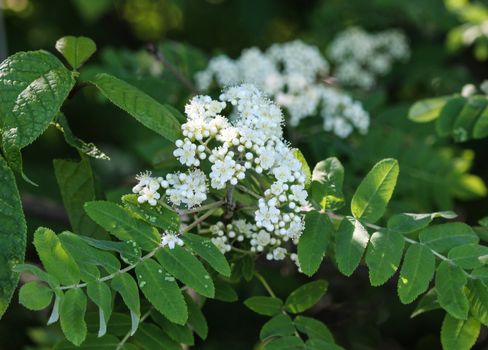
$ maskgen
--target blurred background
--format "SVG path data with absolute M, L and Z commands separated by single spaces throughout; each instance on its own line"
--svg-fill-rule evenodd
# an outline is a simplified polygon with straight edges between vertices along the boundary
M 147 50 L 150 44 L 158 48 L 190 80 L 196 71 L 204 68 L 209 58 L 220 52 L 236 58 L 243 49 L 253 46 L 265 49 L 273 43 L 299 38 L 320 48 L 323 52 L 338 33 L 352 26 L 359 26 L 370 32 L 395 28 L 405 32 L 411 47 L 411 57 L 407 62 L 399 64 L 372 91 L 355 93 L 371 115 L 372 123 L 368 136 L 356 136 L 343 140 L 325 132 L 316 132 L 307 121 L 290 135 L 295 145 L 301 148 L 311 166 L 328 156 L 337 156 L 346 168 L 346 188 L 350 194 L 370 167 L 382 158 L 393 157 L 399 159 L 401 171 L 397 190 L 390 206 L 391 211 L 423 212 L 452 209 L 471 225 L 487 215 L 488 149 L 486 139 L 459 144 L 436 136 L 433 124 L 415 124 L 407 120 L 408 107 L 418 99 L 457 92 L 467 83 L 479 84 L 488 77 L 488 1 L 446 0 L 128 0 L 0 0 L 0 59 L 19 51 L 44 49 L 53 52 L 56 40 L 64 35 L 89 36 L 97 43 L 98 51 L 80 72 L 84 78 L 103 70 L 134 84 L 161 102 L 168 103 L 181 110 L 190 94 Z M 366 268 L 359 269 L 351 278 L 342 277 L 329 261 L 318 274 L 330 282 L 329 294 L 309 313 L 328 325 L 341 345 L 348 349 L 440 349 L 439 334 L 442 312 L 433 312 L 410 319 L 414 305 L 402 306 L 395 293 L 396 279 L 379 288 L 369 287 Z M 111 157 L 111 161 L 93 161 L 101 195 L 116 200 L 130 188 L 133 175 L 147 168 L 172 168 L 169 144 L 153 133 L 145 129 L 123 112 L 108 104 L 90 88 L 85 88 L 66 103 L 63 109 L 75 134 L 82 139 L 96 144 Z M 40 224 L 60 231 L 69 227 L 58 190 L 52 164 L 53 158 L 77 158 L 76 152 L 65 144 L 61 133 L 52 126 L 35 144 L 24 150 L 25 171 L 40 187 L 19 182 L 29 227 L 29 243 L 35 230 Z M 240 303 L 229 304 L 209 300 L 203 308 L 210 327 L 209 340 L 196 345 L 195 349 L 252 349 L 266 318 L 253 313 Z M 56 327 L 44 328 L 48 315 L 26 311 L 14 300 L 0 324 L 0 349 L 49 349 L 62 335 Z M 288 266 L 257 262 L 278 296 L 285 296 L 305 279 Z M 252 282 L 237 286 L 240 299 L 265 293 L 259 284 Z M 488 349 L 487 330 L 483 329 L 476 349 Z M 28 245 L 27 261 L 36 262 L 33 247 Z

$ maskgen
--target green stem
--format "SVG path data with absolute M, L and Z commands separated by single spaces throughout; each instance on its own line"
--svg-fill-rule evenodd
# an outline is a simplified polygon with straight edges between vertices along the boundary
M 115 350 L 120 350 L 130 337 L 131 335 L 131 330 L 129 330 L 126 334 L 121 340 L 118 344 Z M 151 311 L 152 311 L 152 307 L 143 315 L 142 315 L 139 321 L 141 323 L 149 316 Z
M 271 297 L 276 298 L 276 296 L 275 294 L 267 282 L 264 278 L 259 272 L 255 271 L 254 270 L 254 274 L 255 276 L 260 282 L 270 295 Z
M 217 207 L 222 206 L 225 202 L 224 200 L 220 200 L 220 201 L 215 202 L 204 205 L 196 208 L 185 210 L 180 210 L 179 209 L 178 214 L 182 215 L 196 213 L 200 212 Z

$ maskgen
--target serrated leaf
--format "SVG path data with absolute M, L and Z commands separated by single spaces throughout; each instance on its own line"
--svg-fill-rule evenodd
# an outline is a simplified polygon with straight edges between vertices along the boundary
M 75 260 L 81 269 L 81 265 L 101 266 L 109 273 L 113 273 L 121 269 L 120 262 L 115 256 L 110 253 L 94 248 L 87 243 L 79 236 L 67 231 L 61 233 L 58 237 L 66 250 L 68 251 Z
M 480 280 L 470 280 L 468 284 L 468 298 L 470 306 L 470 312 L 472 316 L 486 326 L 488 325 L 488 286 Z
M 393 159 L 384 159 L 376 164 L 361 182 L 354 195 L 351 202 L 351 211 L 356 219 L 361 219 L 370 223 L 374 223 L 383 216 L 387 205 L 393 193 L 399 172 L 398 162 Z
M 173 115 L 170 109 L 156 101 L 151 97 L 135 87 L 119 79 L 108 74 L 103 73 L 97 75 L 91 82 L 96 85 L 100 92 L 114 104 L 128 113 L 145 126 L 169 140 L 173 142 L 181 137 L 181 126 L 179 122 Z
M 333 336 L 327 326 L 320 321 L 313 318 L 299 315 L 294 319 L 294 323 L 298 331 L 302 332 L 308 336 L 308 338 L 319 339 L 328 342 L 334 342 Z
M 112 335 L 107 335 L 99 339 L 96 335 L 87 335 L 86 339 L 81 346 L 76 346 L 65 340 L 62 341 L 55 346 L 53 350 L 112 350 L 116 348 L 119 344 L 120 340 Z M 124 347 L 123 350 L 129 350 Z
M 309 350 L 343 350 L 345 349 L 337 345 L 320 339 L 314 338 L 312 339 L 308 339 L 306 343 L 306 349 Z
M 188 323 L 201 339 L 206 340 L 208 333 L 208 326 L 205 317 L 202 312 L 200 308 L 196 303 L 189 295 L 185 293 L 184 295 L 188 308 Z
M 319 280 L 307 283 L 301 286 L 292 292 L 288 297 L 285 302 L 285 307 L 289 312 L 296 313 L 300 313 L 310 308 L 318 302 L 326 292 L 328 287 L 328 282 L 324 280 Z
M 75 288 L 67 291 L 61 301 L 60 308 L 60 321 L 62 330 L 67 340 L 68 340 L 75 345 L 78 346 L 85 340 L 87 333 L 87 326 L 84 319 L 87 303 L 87 299 L 85 294 L 81 288 Z
M 448 211 L 442 211 L 444 212 L 426 213 L 419 214 L 411 213 L 405 213 L 393 215 L 388 221 L 387 226 L 389 229 L 405 234 L 411 233 L 417 231 L 426 227 L 431 223 L 434 218 L 440 218 L 451 219 L 457 216 L 454 212 Z
M 480 329 L 480 323 L 476 320 L 472 318 L 465 320 L 460 320 L 455 318 L 448 314 L 446 314 L 443 321 L 441 331 L 441 342 L 444 350 L 468 350 L 473 347 L 478 337 Z
M 153 324 L 141 324 L 141 326 L 136 334 L 134 338 L 137 343 L 142 345 L 144 349 L 153 349 L 176 350 L 181 350 L 181 347 L 174 341 L 170 338 L 156 326 Z
M 396 271 L 399 267 L 403 252 L 405 241 L 401 235 L 395 231 L 383 230 L 379 230 L 371 236 L 365 259 L 369 270 L 369 278 L 372 286 L 378 286 L 384 284 Z
M 192 346 L 194 345 L 194 338 L 192 330 L 187 326 L 179 325 L 171 322 L 158 312 L 153 309 L 150 314 L 152 319 L 159 325 L 168 336 L 176 342 L 180 344 L 186 344 Z
M 141 256 L 141 250 L 135 242 L 122 241 L 124 242 L 116 241 L 111 241 L 99 240 L 84 236 L 79 236 L 79 238 L 91 246 L 100 250 L 116 252 L 120 254 L 122 260 L 130 264 L 137 262 Z
M 80 139 L 74 135 L 70 128 L 66 118 L 63 113 L 58 113 L 54 126 L 63 133 L 63 135 L 67 144 L 75 148 L 82 154 L 95 159 L 110 160 L 110 157 L 100 150 L 96 145 L 92 143 L 88 143 Z
M 199 260 L 184 248 L 179 246 L 175 246 L 174 249 L 160 249 L 155 255 L 160 264 L 164 267 L 165 270 L 182 282 L 200 294 L 207 297 L 213 298 L 215 294 L 215 288 L 212 279 Z
M 468 316 L 469 304 L 464 288 L 467 282 L 466 276 L 461 268 L 446 261 L 442 261 L 438 266 L 435 278 L 435 286 L 437 294 L 437 299 L 442 308 L 444 308 L 449 314 L 458 319 L 466 320 Z
M 138 288 L 136 283 L 132 276 L 127 273 L 120 273 L 115 275 L 111 282 L 112 289 L 120 294 L 125 304 L 130 311 L 131 321 L 131 336 L 135 333 L 138 327 L 140 316 L 140 302 Z
M 294 324 L 289 316 L 285 314 L 278 314 L 264 324 L 260 332 L 260 339 L 263 340 L 275 336 L 285 336 L 294 334 L 295 330 Z
M 1 219 L 0 230 L 0 261 L 0 319 L 8 306 L 18 282 L 19 276 L 18 272 L 12 270 L 14 266 L 23 263 L 26 246 L 26 239 L 27 229 L 19 194 L 17 188 L 14 175 L 2 157 L 0 155 L 0 215 Z
M 488 247 L 475 244 L 467 244 L 452 248 L 448 254 L 448 258 L 456 265 L 464 269 L 473 269 L 481 267 L 488 263 Z
M 228 302 L 234 302 L 238 300 L 238 296 L 236 292 L 232 286 L 228 283 L 218 278 L 216 278 L 214 282 L 215 288 L 215 294 L 214 298 L 221 301 Z
M 461 96 L 455 96 L 447 101 L 445 105 L 440 112 L 439 117 L 436 121 L 436 129 L 437 133 L 441 136 L 448 136 L 452 133 L 454 126 L 455 121 L 457 117 L 461 111 L 463 107 L 466 102 L 466 98 Z
M 28 264 L 19 264 L 19 265 L 14 266 L 13 271 L 22 273 L 24 272 L 28 272 L 40 279 L 40 280 L 45 282 L 49 285 L 50 285 L 52 289 L 54 289 L 59 286 L 59 281 L 53 276 L 42 270 L 38 267 L 34 265 Z
M 422 123 L 431 121 L 438 117 L 441 110 L 444 106 L 446 102 L 449 97 L 439 97 L 437 98 L 432 98 L 419 101 L 414 104 L 410 109 L 408 114 L 408 118 L 413 121 Z
M 162 206 L 154 207 L 146 203 L 140 204 L 137 200 L 138 195 L 133 194 L 122 196 L 122 200 L 125 206 L 135 213 L 148 223 L 155 226 L 167 231 L 179 232 L 180 228 L 180 219 L 179 215 L 175 212 L 167 208 Z
M 346 217 L 342 221 L 336 234 L 336 239 L 335 256 L 339 271 L 347 276 L 350 276 L 358 266 L 360 262 L 369 241 L 369 235 L 367 231 L 359 221 L 350 217 Z
M 107 325 L 107 334 L 118 336 L 125 336 L 131 329 L 131 321 L 130 316 L 124 313 L 113 312 L 111 315 Z M 98 321 L 99 323 L 99 312 L 87 312 L 85 319 L 87 323 L 87 329 L 89 334 L 97 333 L 99 329 Z
M 305 345 L 301 339 L 296 337 L 297 336 L 287 336 L 279 338 L 273 340 L 265 345 L 264 350 L 304 350 L 306 349 Z
M 63 246 L 56 234 L 52 230 L 41 227 L 34 232 L 34 245 L 39 257 L 42 262 L 44 267 L 48 273 L 53 275 L 63 284 L 69 285 L 78 283 L 80 279 L 80 271 L 76 263 L 73 258 Z
M 145 223 L 130 216 L 129 212 L 122 207 L 114 203 L 106 201 L 94 201 L 85 203 L 84 208 L 91 219 L 115 236 L 120 240 L 136 242 L 141 248 L 148 251 L 157 247 L 160 243 L 160 236 L 155 228 Z
M 467 102 L 462 109 L 459 114 L 455 121 L 453 129 L 453 136 L 454 140 L 459 142 L 463 142 L 467 140 L 473 136 L 473 132 L 474 126 L 483 109 L 487 106 L 488 102 L 487 98 L 483 96 L 474 96 L 469 98 Z
M 406 252 L 398 281 L 398 294 L 402 303 L 407 304 L 413 302 L 418 296 L 426 291 L 434 275 L 435 267 L 435 257 L 429 248 L 421 244 L 412 244 L 407 250 Z
M 269 316 L 273 316 L 281 311 L 283 306 L 283 302 L 279 298 L 273 297 L 259 296 L 255 296 L 249 298 L 244 301 L 244 303 L 248 308 L 257 313 L 263 315 Z
M 73 86 L 75 81 L 72 75 L 56 57 L 49 53 L 42 51 L 19 52 L 5 59 L 0 65 L 0 114 L 2 118 L 2 132 L 4 144 L 8 138 L 10 145 L 21 149 L 31 143 L 43 133 L 58 112 L 62 104 Z
M 437 294 L 435 288 L 432 288 L 425 294 L 420 298 L 418 303 L 416 307 L 412 313 L 410 317 L 413 318 L 426 312 L 433 310 L 440 309 L 441 307 L 438 302 L 437 299 Z
M 65 58 L 72 67 L 76 70 L 85 62 L 91 57 L 96 50 L 96 46 L 95 42 L 91 39 L 86 37 L 81 36 L 77 37 L 71 36 L 66 36 L 61 38 L 56 42 L 55 46 L 56 50 L 60 52 Z
M 463 223 L 448 223 L 444 224 L 431 226 L 424 229 L 419 233 L 420 242 L 426 245 L 433 250 L 442 254 L 457 246 L 472 243 L 478 243 L 479 239 L 470 226 Z
M 90 299 L 98 306 L 99 310 L 99 326 L 98 337 L 101 337 L 105 335 L 107 330 L 107 324 L 110 318 L 112 311 L 112 296 L 110 288 L 106 284 L 102 282 L 97 281 L 95 282 L 91 282 L 87 284 L 87 294 Z
M 53 294 L 52 290 L 44 284 L 33 281 L 22 286 L 19 292 L 19 301 L 22 305 L 31 310 L 41 310 L 47 307 L 51 303 Z
M 305 219 L 305 228 L 299 239 L 297 251 L 298 251 L 298 259 L 301 270 L 308 276 L 312 276 L 318 269 L 325 255 L 326 249 L 330 242 L 334 229 L 334 228 L 327 215 L 313 211 L 306 214 Z
M 180 237 L 184 242 L 186 246 L 203 259 L 215 270 L 224 276 L 229 277 L 231 273 L 230 267 L 224 255 L 220 251 L 212 242 L 210 239 L 197 235 L 189 233 L 186 233 Z
M 183 298 L 182 292 L 175 281 L 174 277 L 169 274 L 155 261 L 151 259 L 147 259 L 136 266 L 136 271 L 139 287 L 150 303 L 162 314 L 172 322 L 182 325 L 186 323 L 188 316 L 187 306 Z
M 88 159 L 82 158 L 79 162 L 57 159 L 53 161 L 55 174 L 59 187 L 64 205 L 67 211 L 70 222 L 74 232 L 83 235 L 99 238 L 106 238 L 107 234 L 97 225 L 90 219 L 84 210 L 83 206 L 85 202 L 91 201 L 95 200 L 95 187 L 92 170 Z
M 473 136 L 475 139 L 479 139 L 484 138 L 488 136 L 488 107 L 485 107 L 483 111 L 480 113 L 479 117 L 476 122 L 473 129 Z
M 344 196 L 342 190 L 344 179 L 344 168 L 338 159 L 334 157 L 331 157 L 316 164 L 312 174 L 311 197 L 323 210 L 331 210 L 333 211 L 338 209 L 344 205 Z

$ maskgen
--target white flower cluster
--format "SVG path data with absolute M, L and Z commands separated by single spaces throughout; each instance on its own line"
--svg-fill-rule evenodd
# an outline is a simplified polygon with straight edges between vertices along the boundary
M 404 34 L 397 30 L 389 30 L 373 34 L 368 33 L 361 28 L 353 27 L 338 34 L 328 48 L 328 54 L 331 60 L 335 65 L 335 77 L 343 84 L 358 87 L 364 89 L 370 89 L 376 82 L 377 77 L 387 74 L 391 69 L 395 61 L 400 61 L 408 59 L 410 55 L 409 45 Z
M 366 132 L 369 124 L 369 116 L 360 103 L 354 100 L 346 94 L 334 88 L 325 86 L 321 79 L 325 77 L 329 70 L 329 65 L 317 48 L 297 40 L 288 43 L 272 45 L 269 49 L 263 52 L 257 48 L 252 48 L 244 50 L 239 58 L 234 60 L 222 55 L 211 59 L 206 70 L 197 73 L 195 77 L 199 89 L 208 90 L 215 79 L 218 86 L 224 87 L 241 83 L 249 83 L 253 84 L 273 98 L 276 103 L 286 109 L 290 118 L 289 123 L 293 126 L 297 126 L 302 119 L 310 116 L 319 115 L 323 118 L 325 131 L 334 131 L 339 137 L 347 137 L 356 127 L 362 133 Z M 340 101 L 331 101 L 330 97 L 338 97 Z M 347 108 L 337 108 L 338 104 Z
M 138 176 L 139 183 L 133 188 L 133 192 L 138 194 L 138 202 L 156 205 L 161 196 L 157 190 L 164 190 L 166 199 L 175 207 L 183 206 L 189 208 L 198 206 L 205 201 L 209 190 L 248 191 L 237 186 L 251 173 L 254 178 L 271 185 L 261 193 L 255 193 L 257 210 L 249 218 L 252 225 L 241 219 L 233 221 L 226 235 L 220 234 L 220 230 L 214 229 L 213 242 L 223 252 L 228 251 L 234 238 L 239 242 L 249 240 L 250 250 L 262 252 L 267 247 L 268 256 L 277 259 L 285 256 L 285 250 L 277 248 L 284 242 L 298 239 L 304 228 L 304 219 L 300 209 L 308 204 L 305 183 L 306 178 L 300 161 L 282 138 L 282 129 L 283 117 L 279 107 L 266 98 L 255 86 L 246 84 L 225 89 L 220 97 L 220 101 L 213 100 L 207 96 L 195 96 L 186 107 L 187 122 L 182 125 L 183 139 L 177 140 L 174 155 L 182 165 L 190 168 L 185 172 L 179 172 L 156 178 L 147 173 Z M 180 243 L 168 233 L 162 244 L 170 247 Z M 229 119 L 221 115 L 228 103 L 233 106 Z

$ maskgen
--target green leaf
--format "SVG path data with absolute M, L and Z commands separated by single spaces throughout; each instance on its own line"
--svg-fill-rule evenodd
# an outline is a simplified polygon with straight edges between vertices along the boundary
M 479 139 L 484 138 L 488 136 L 488 107 L 485 107 L 485 108 L 481 113 L 474 126 L 473 131 L 473 136 L 475 139 Z
M 438 218 L 452 219 L 457 216 L 454 212 L 448 211 L 444 211 L 442 212 L 429 213 L 421 214 L 405 213 L 393 215 L 388 221 L 387 226 L 389 229 L 405 234 L 411 233 L 417 231 L 426 227 L 431 223 L 433 219 Z
M 175 342 L 164 333 L 156 326 L 152 324 L 142 324 L 138 331 L 135 335 L 135 341 L 143 346 L 144 349 L 153 349 L 176 350 L 181 350 L 180 345 Z
M 303 173 L 305 176 L 305 186 L 307 189 L 310 185 L 312 180 L 312 176 L 310 168 L 302 152 L 297 148 L 293 148 L 292 150 L 295 157 L 296 158 L 300 161 L 301 165 L 301 169 Z
M 138 289 L 137 285 L 132 276 L 127 273 L 120 273 L 115 275 L 111 282 L 111 286 L 114 290 L 120 294 L 125 304 L 130 311 L 131 319 L 131 336 L 135 333 L 138 327 L 140 316 L 140 302 Z
M 370 223 L 373 223 L 383 216 L 387 205 L 393 193 L 399 172 L 398 162 L 393 159 L 384 159 L 376 164 L 359 185 L 351 201 L 351 210 L 355 218 L 364 220 Z
M 76 346 L 65 340 L 62 341 L 55 346 L 53 350 L 112 350 L 116 348 L 120 341 L 120 340 L 112 335 L 106 335 L 99 339 L 96 335 L 88 335 L 85 340 L 81 346 Z M 123 350 L 129 350 L 124 347 Z
M 56 177 L 60 190 L 64 205 L 68 213 L 68 215 L 73 231 L 79 234 L 99 238 L 103 238 L 107 237 L 106 233 L 88 217 L 83 208 L 84 203 L 90 201 L 95 200 L 95 187 L 93 175 L 89 160 L 83 157 L 79 162 L 58 159 L 53 162 Z
M 136 272 L 140 288 L 143 293 L 151 304 L 162 314 L 171 321 L 178 324 L 184 325 L 188 318 L 187 306 L 184 300 L 180 289 L 175 281 L 174 277 L 169 274 L 155 261 L 151 259 L 147 259 L 136 266 Z
M 196 254 L 206 261 L 216 271 L 224 276 L 229 277 L 231 273 L 230 267 L 224 255 L 220 251 L 212 242 L 210 239 L 197 235 L 189 233 L 184 233 L 181 237 L 187 247 L 188 247 Z
M 461 268 L 446 261 L 442 261 L 438 266 L 435 278 L 435 286 L 439 303 L 449 314 L 458 319 L 466 320 L 468 316 L 469 303 L 464 290 L 467 280 L 466 276 Z
M 299 315 L 294 319 L 294 323 L 298 331 L 299 331 L 305 334 L 310 338 L 319 339 L 328 342 L 335 342 L 332 334 L 326 325 L 319 321 L 313 318 L 308 317 Z
M 87 326 L 84 318 L 86 310 L 87 302 L 86 296 L 81 288 L 75 288 L 67 291 L 62 299 L 60 307 L 60 321 L 62 330 L 67 340 L 68 340 L 75 345 L 78 346 L 85 340 L 87 333 Z
M 55 116 L 74 85 L 75 81 L 72 75 L 56 57 L 49 53 L 42 51 L 19 52 L 5 59 L 0 65 L 0 115 L 2 119 L 3 141 L 10 143 L 10 147 L 16 146 L 19 150 L 30 144 L 43 133 Z
M 67 231 L 65 231 L 58 236 L 63 246 L 71 255 L 75 260 L 80 268 L 81 269 L 81 265 L 100 266 L 104 268 L 109 273 L 113 273 L 121 269 L 120 262 L 115 256 L 110 253 L 96 249 L 88 244 L 79 236 Z
M 473 347 L 478 337 L 480 329 L 480 323 L 476 320 L 472 318 L 465 320 L 460 320 L 455 318 L 448 314 L 446 314 L 442 324 L 441 333 L 441 342 L 444 350 L 468 350 Z
M 438 302 L 437 299 L 437 294 L 435 288 L 432 288 L 425 294 L 421 297 L 416 307 L 412 313 L 410 317 L 413 318 L 419 315 L 433 310 L 440 309 L 441 307 Z
M 132 217 L 128 211 L 122 207 L 114 203 L 106 201 L 94 201 L 85 203 L 84 207 L 89 217 L 120 240 L 127 241 L 132 241 L 138 244 L 144 250 L 151 250 L 160 245 L 160 236 L 157 230 L 149 225 Z
M 101 337 L 105 335 L 107 330 L 107 324 L 110 318 L 112 311 L 112 296 L 110 288 L 106 284 L 102 282 L 97 281 L 95 282 L 91 282 L 87 284 L 87 293 L 89 298 L 98 306 L 99 310 L 99 327 L 98 336 Z
M 312 276 L 318 269 L 325 255 L 326 250 L 331 238 L 334 228 L 327 215 L 314 211 L 305 214 L 305 228 L 299 239 L 297 251 L 298 251 L 298 259 L 301 270 L 308 276 Z
M 85 142 L 74 135 L 71 130 L 68 123 L 66 118 L 63 113 L 58 113 L 54 126 L 63 133 L 66 143 L 71 146 L 75 148 L 82 154 L 95 159 L 110 160 L 110 157 L 103 152 L 94 144 Z
M 294 334 L 295 330 L 294 324 L 289 316 L 284 314 L 278 314 L 264 324 L 260 332 L 260 339 L 263 340 L 270 337 L 277 336 L 285 336 Z
M 417 102 L 409 109 L 408 118 L 413 121 L 422 123 L 431 121 L 438 117 L 441 110 L 444 106 L 446 102 L 449 97 L 440 97 L 436 98 L 425 99 Z
M 164 230 L 168 231 L 179 232 L 180 228 L 180 219 L 179 215 L 175 212 L 167 208 L 162 206 L 154 207 L 146 203 L 142 204 L 138 203 L 137 199 L 138 195 L 133 194 L 122 196 L 122 200 L 125 206 L 135 213 L 145 221 L 150 224 L 158 227 Z
M 244 303 L 248 308 L 257 313 L 263 315 L 269 316 L 273 316 L 282 311 L 283 303 L 280 298 L 273 297 L 259 296 L 255 296 L 249 298 L 244 301 Z
M 463 142 L 467 140 L 473 136 L 473 132 L 474 126 L 483 109 L 487 106 L 488 102 L 487 98 L 483 96 L 473 96 L 468 99 L 468 101 L 462 109 L 459 115 L 456 119 L 453 130 L 453 136 L 454 140 L 459 142 Z
M 254 260 L 251 255 L 248 254 L 243 256 L 240 260 L 242 264 L 242 276 L 243 276 L 245 280 L 249 282 L 253 277 L 254 276 L 255 264 Z
M 480 280 L 470 280 L 468 284 L 468 298 L 470 306 L 470 312 L 473 317 L 486 326 L 488 325 L 488 286 Z
M 169 140 L 173 142 L 181 137 L 181 125 L 170 110 L 166 106 L 162 105 L 151 97 L 135 87 L 119 79 L 107 74 L 99 74 L 91 81 L 100 91 L 100 92 L 114 104 L 128 113 L 145 126 Z
M 78 236 L 78 238 L 82 240 L 91 246 L 98 249 L 108 251 L 116 252 L 120 254 L 122 260 L 130 264 L 137 262 L 141 256 L 141 250 L 135 242 L 123 241 L 113 241 L 97 240 L 89 237 L 83 236 Z
M 205 317 L 202 312 L 200 307 L 196 303 L 189 295 L 185 293 L 184 295 L 188 309 L 188 323 L 201 339 L 206 340 L 208 333 L 208 326 Z
M 19 292 L 19 302 L 28 309 L 37 311 L 45 308 L 51 303 L 53 294 L 52 290 L 44 284 L 33 281 L 34 282 L 29 282 L 22 286 Z
M 456 96 L 449 99 L 445 105 L 440 112 L 439 117 L 436 121 L 436 127 L 437 133 L 441 136 L 448 136 L 452 133 L 454 126 L 455 121 L 462 109 L 466 102 L 466 98 L 461 96 Z
M 115 312 L 111 314 L 110 319 L 107 324 L 107 334 L 118 336 L 125 336 L 131 329 L 131 319 L 127 314 Z M 89 334 L 97 333 L 99 329 L 98 325 L 99 317 L 99 312 L 95 312 L 87 312 L 85 319 L 87 323 L 87 329 Z
M 218 278 L 216 278 L 214 282 L 215 288 L 215 294 L 214 298 L 221 301 L 228 302 L 234 302 L 238 300 L 238 296 L 236 292 L 232 286 L 228 283 Z
M 73 258 L 63 246 L 56 234 L 52 230 L 41 227 L 34 232 L 34 244 L 39 257 L 42 262 L 44 267 L 48 273 L 53 275 L 63 284 L 69 285 L 78 283 L 80 279 L 80 271 L 76 263 Z
M 150 314 L 152 318 L 163 330 L 167 335 L 177 343 L 186 344 L 191 346 L 194 345 L 194 339 L 192 330 L 188 326 L 184 326 L 176 324 L 171 322 L 158 312 L 153 309 Z
M 56 50 L 60 52 L 72 67 L 72 68 L 76 70 L 85 62 L 91 57 L 96 50 L 96 46 L 95 42 L 91 39 L 83 36 L 78 37 L 70 36 L 66 36 L 61 38 L 57 41 L 55 46 Z
M 0 319 L 8 306 L 18 282 L 19 276 L 18 272 L 12 270 L 13 267 L 23 262 L 26 246 L 26 234 L 27 229 L 19 194 L 17 189 L 14 175 L 2 157 L 0 155 L 0 215 L 1 219 L 0 230 L 0 267 Z
M 28 272 L 40 279 L 42 281 L 46 282 L 53 289 L 54 289 L 59 286 L 59 281 L 53 276 L 40 269 L 39 267 L 29 264 L 19 264 L 19 265 L 14 266 L 13 271 L 18 272 Z
M 464 269 L 473 269 L 481 267 L 487 263 L 488 263 L 488 247 L 475 244 L 467 244 L 465 245 L 457 246 L 450 250 L 448 254 L 448 258 L 456 265 Z
M 470 226 L 463 223 L 448 223 L 444 224 L 431 226 L 424 229 L 419 233 L 420 242 L 426 245 L 435 251 L 442 254 L 457 246 L 472 243 L 478 243 L 479 239 Z
M 215 289 L 212 279 L 199 260 L 184 248 L 179 246 L 175 246 L 174 249 L 161 249 L 155 255 L 159 262 L 169 273 L 188 286 L 200 294 L 207 297 L 213 298 L 215 294 Z
M 309 350 L 343 350 L 345 349 L 335 344 L 319 339 L 313 338 L 315 339 L 308 339 L 306 343 L 306 349 Z
M 323 210 L 331 210 L 333 211 L 338 209 L 344 205 L 344 196 L 342 190 L 344 179 L 344 168 L 338 159 L 334 157 L 331 157 L 316 164 L 312 174 L 311 197 Z
M 297 336 L 286 336 L 273 340 L 265 345 L 264 350 L 303 350 L 305 349 L 305 345 L 301 339 L 296 337 Z
M 435 257 L 429 248 L 421 244 L 413 244 L 407 249 L 398 281 L 398 294 L 402 303 L 407 304 L 413 302 L 417 297 L 428 289 L 429 284 L 433 277 L 435 269 Z
M 345 217 L 342 221 L 338 229 L 336 236 L 335 256 L 339 271 L 349 277 L 355 270 L 359 264 L 369 241 L 369 235 L 367 231 L 359 221 L 349 217 Z
M 326 292 L 328 287 L 328 283 L 324 280 L 315 280 L 317 281 L 310 282 L 303 285 L 298 288 L 291 293 L 286 300 L 285 304 L 285 308 L 290 312 L 295 313 L 300 313 L 310 308 L 318 302 Z
M 370 241 L 365 258 L 369 271 L 369 278 L 372 286 L 378 286 L 384 284 L 396 271 L 399 267 L 403 252 L 405 241 L 401 235 L 395 231 L 383 230 L 379 230 L 371 236 Z

